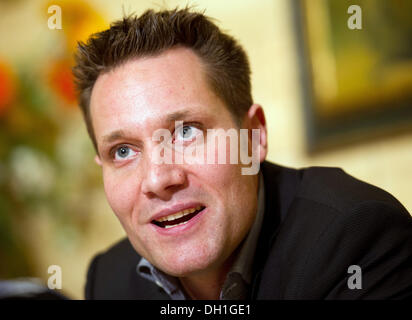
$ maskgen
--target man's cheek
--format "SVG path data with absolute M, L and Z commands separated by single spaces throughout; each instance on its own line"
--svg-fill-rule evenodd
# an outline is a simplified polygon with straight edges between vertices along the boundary
M 109 179 L 104 179 L 104 188 L 107 199 L 112 209 L 117 217 L 121 220 L 128 216 L 132 210 L 131 192 L 127 189 L 127 184 L 121 184 L 116 182 Z

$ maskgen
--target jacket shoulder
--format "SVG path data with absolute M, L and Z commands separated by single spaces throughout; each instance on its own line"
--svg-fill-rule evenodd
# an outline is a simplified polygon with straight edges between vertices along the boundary
M 301 181 L 297 197 L 313 201 L 335 209 L 341 212 L 346 212 L 354 208 L 353 207 L 366 202 L 380 202 L 406 212 L 406 210 L 398 200 L 386 191 L 378 187 L 362 181 L 353 177 L 340 168 L 330 167 L 311 167 L 300 170 Z
M 297 299 L 316 299 L 399 298 L 411 295 L 412 287 L 412 275 L 410 268 L 412 253 L 412 220 L 406 209 L 388 192 L 352 177 L 339 168 L 313 167 L 299 170 L 295 175 L 295 193 L 289 205 L 288 210 L 276 233 L 263 270 L 258 298 Z M 362 290 L 350 290 L 347 285 L 348 269 L 351 265 L 358 265 L 363 271 L 364 286 Z

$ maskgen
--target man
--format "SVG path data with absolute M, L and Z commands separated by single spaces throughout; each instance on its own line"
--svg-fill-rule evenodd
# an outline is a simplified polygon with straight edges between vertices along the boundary
M 261 106 L 252 102 L 249 65 L 246 54 L 233 38 L 223 33 L 204 15 L 184 9 L 156 12 L 149 10 L 139 17 L 128 17 L 112 25 L 110 29 L 94 35 L 87 42 L 79 45 L 74 71 L 80 95 L 79 99 L 90 136 L 96 149 L 96 162 L 102 167 L 105 192 L 110 205 L 126 232 L 127 238 L 93 259 L 87 276 L 86 299 L 312 299 L 403 298 L 412 295 L 412 227 L 410 215 L 398 201 L 384 191 L 355 179 L 336 168 L 289 169 L 266 162 L 267 140 L 265 117 Z M 211 146 L 211 140 L 205 138 L 212 132 L 227 132 L 232 129 L 247 129 L 250 150 L 262 165 L 260 174 L 244 174 L 245 164 L 241 161 L 220 163 L 204 161 L 207 155 L 201 153 L 188 156 L 200 161 L 176 161 L 179 154 L 194 146 L 204 148 L 212 160 L 223 150 L 229 158 L 237 144 Z M 172 149 L 172 162 L 156 161 Z M 160 140 L 155 137 L 159 131 L 171 132 Z M 254 148 L 252 132 L 259 132 Z

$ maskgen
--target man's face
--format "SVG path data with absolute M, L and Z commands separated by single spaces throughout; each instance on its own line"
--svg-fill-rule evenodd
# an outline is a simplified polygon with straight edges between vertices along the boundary
M 152 155 L 161 142 L 152 140 L 154 132 L 161 128 L 170 130 L 174 143 L 180 143 L 185 148 L 194 142 L 193 138 L 202 133 L 206 139 L 206 129 L 237 128 L 227 108 L 208 86 L 199 58 L 190 49 L 178 48 L 167 51 L 159 56 L 135 59 L 99 77 L 94 86 L 91 99 L 91 116 L 99 152 L 98 162 L 102 165 L 105 192 L 110 205 L 120 221 L 136 251 L 164 272 L 177 276 L 188 276 L 222 267 L 247 233 L 255 216 L 257 205 L 257 176 L 241 175 L 241 164 L 155 164 Z M 182 120 L 185 128 L 174 133 L 175 120 Z M 176 226 L 178 216 L 171 216 L 179 212 L 187 215 L 179 218 L 180 225 Z M 171 221 L 161 221 L 166 217 Z M 217 147 L 211 152 L 217 152 Z

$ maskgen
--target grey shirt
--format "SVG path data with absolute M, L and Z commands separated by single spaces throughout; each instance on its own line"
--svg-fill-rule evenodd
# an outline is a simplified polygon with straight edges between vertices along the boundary
M 241 300 L 246 299 L 252 279 L 252 267 L 258 238 L 261 229 L 264 213 L 264 198 L 265 200 L 263 175 L 260 172 L 259 179 L 258 204 L 257 213 L 253 224 L 245 240 L 243 241 L 238 255 L 226 278 L 220 293 L 220 300 Z M 174 300 L 184 300 L 191 299 L 185 293 L 181 286 L 180 281 L 175 277 L 166 274 L 155 267 L 148 261 L 142 257 L 136 268 L 138 274 L 144 278 L 155 283 L 160 287 Z

